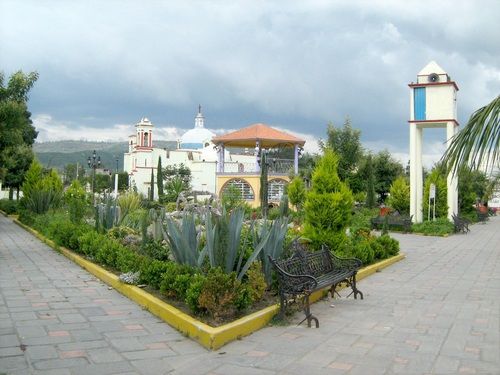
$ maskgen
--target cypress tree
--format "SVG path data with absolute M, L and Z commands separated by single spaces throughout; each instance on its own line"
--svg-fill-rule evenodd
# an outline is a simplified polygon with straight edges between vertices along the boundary
M 369 155 L 367 161 L 367 165 L 366 167 L 368 172 L 367 185 L 366 207 L 371 208 L 375 207 L 375 186 L 374 180 L 375 180 L 373 168 L 372 157 L 373 156 Z
M 159 200 L 161 202 L 162 199 L 164 194 L 163 187 L 163 172 L 162 170 L 161 155 L 158 160 L 157 173 L 157 188 Z
M 154 200 L 154 168 L 151 168 L 151 172 L 150 189 L 149 200 L 152 201 Z
M 313 247 L 319 249 L 323 243 L 329 246 L 331 250 L 335 251 L 339 249 L 346 240 L 346 229 L 349 225 L 351 221 L 351 214 L 353 206 L 353 198 L 352 193 L 346 184 L 340 180 L 337 172 L 338 164 L 338 157 L 331 149 L 327 148 L 324 153 L 313 172 L 312 187 L 307 196 L 304 208 L 305 213 L 304 236 L 311 240 Z

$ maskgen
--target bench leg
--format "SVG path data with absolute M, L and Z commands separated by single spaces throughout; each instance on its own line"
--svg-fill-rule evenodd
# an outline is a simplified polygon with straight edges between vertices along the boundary
M 315 321 L 316 328 L 319 328 L 319 321 L 316 317 L 311 314 L 310 309 L 310 305 L 309 296 L 308 294 L 304 296 L 303 301 L 303 302 L 305 317 L 298 325 L 302 324 L 306 319 L 307 321 L 309 329 L 311 326 L 311 321 Z
M 354 299 L 357 299 L 357 295 L 359 294 L 361 298 L 362 301 L 363 299 L 363 293 L 357 289 L 356 282 L 356 276 L 355 274 L 352 278 L 351 283 L 352 290 L 354 294 Z

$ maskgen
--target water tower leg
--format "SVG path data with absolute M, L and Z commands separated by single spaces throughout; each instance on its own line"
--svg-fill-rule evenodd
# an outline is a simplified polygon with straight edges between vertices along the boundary
M 410 215 L 413 215 L 413 222 L 418 223 L 422 222 L 422 205 L 423 181 L 422 158 L 422 141 L 423 129 L 418 127 L 418 125 L 412 123 L 410 126 Z
M 458 180 L 457 176 L 450 173 L 447 177 L 447 189 L 448 219 L 452 221 L 452 214 L 458 214 Z M 456 133 L 457 125 L 453 122 L 447 122 L 447 146 L 449 147 L 451 140 Z

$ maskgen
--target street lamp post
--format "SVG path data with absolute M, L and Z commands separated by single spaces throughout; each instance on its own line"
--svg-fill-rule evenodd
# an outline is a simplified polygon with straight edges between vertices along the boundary
M 95 150 L 94 149 L 92 156 L 89 156 L 87 162 L 88 162 L 88 166 L 92 169 L 92 189 L 93 199 L 94 201 L 95 191 L 95 183 L 96 169 L 100 167 L 101 163 L 101 157 L 97 155 Z

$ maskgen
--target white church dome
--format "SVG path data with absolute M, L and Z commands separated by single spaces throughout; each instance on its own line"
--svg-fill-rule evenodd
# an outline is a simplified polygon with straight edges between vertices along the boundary
M 180 149 L 201 149 L 205 147 L 211 140 L 216 134 L 205 128 L 204 127 L 204 118 L 201 112 L 201 106 L 199 106 L 199 110 L 197 115 L 195 118 L 195 127 L 189 130 L 181 136 L 180 143 Z

